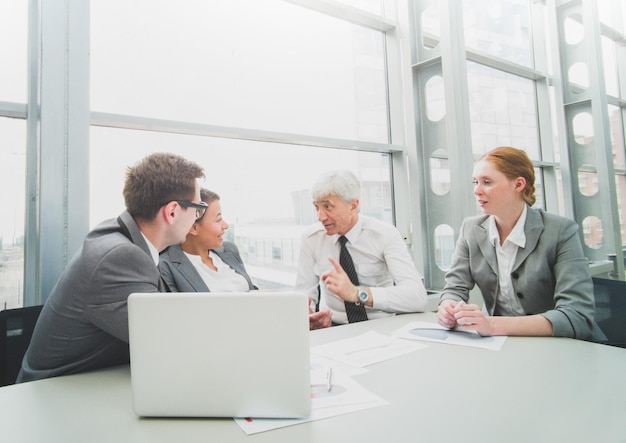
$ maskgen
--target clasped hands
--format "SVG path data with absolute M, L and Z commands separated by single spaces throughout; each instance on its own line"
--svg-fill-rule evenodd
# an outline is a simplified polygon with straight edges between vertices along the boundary
M 488 336 L 492 335 L 492 327 L 490 317 L 485 316 L 482 310 L 478 305 L 472 304 L 468 304 L 463 301 L 459 301 L 447 299 L 440 303 L 438 308 L 437 319 L 439 324 L 449 329 L 453 329 L 460 327 L 465 330 L 474 331 L 483 336 Z

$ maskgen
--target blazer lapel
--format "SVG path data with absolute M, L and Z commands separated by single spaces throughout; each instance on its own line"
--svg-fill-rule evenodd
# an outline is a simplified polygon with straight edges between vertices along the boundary
M 231 262 L 235 261 L 234 258 L 234 254 L 230 251 L 227 250 L 223 247 L 219 247 L 221 248 L 212 249 L 213 252 L 220 257 L 223 261 L 227 263 L 232 267 Z
M 520 265 L 524 262 L 532 251 L 536 248 L 541 234 L 544 228 L 543 222 L 539 212 L 529 207 L 527 213 L 527 217 L 524 230 L 526 238 L 526 246 L 523 248 L 518 248 L 517 254 L 513 268 L 514 271 L 518 269 Z
M 243 265 L 237 258 L 235 254 L 232 249 L 228 249 L 223 246 L 219 248 L 211 250 L 217 255 L 227 264 L 239 274 L 245 278 L 250 288 L 256 288 L 252 282 L 247 274 Z
M 200 292 L 208 292 L 209 290 L 199 274 L 195 270 L 193 265 L 185 255 L 179 245 L 170 247 L 169 253 L 171 261 L 175 265 L 179 272 L 188 282 L 195 291 Z M 190 269 L 194 272 L 187 272 L 187 269 Z
M 165 282 L 162 277 L 160 278 L 159 279 L 158 286 L 159 292 L 171 292 L 171 290 L 167 284 Z
M 120 232 L 125 236 L 133 243 L 141 248 L 145 252 L 150 256 L 151 256 L 150 250 L 142 234 L 133 217 L 126 210 L 116 219 L 120 227 Z
M 498 271 L 497 258 L 495 249 L 489 238 L 489 217 L 487 217 L 483 223 L 474 227 L 474 235 L 476 236 L 477 244 L 482 253 L 485 260 L 493 272 L 497 275 Z
M 152 256 L 148 245 L 134 219 L 128 211 L 125 211 L 116 219 L 120 227 L 120 231 L 125 236 L 133 243 L 139 247 L 150 256 Z M 162 278 L 161 276 L 158 281 L 158 288 L 160 292 L 170 292 L 169 288 Z

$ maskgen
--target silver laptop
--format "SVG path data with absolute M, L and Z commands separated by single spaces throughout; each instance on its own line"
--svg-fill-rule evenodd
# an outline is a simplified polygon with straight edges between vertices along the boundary
M 308 300 L 304 294 L 296 292 L 249 292 L 243 293 L 133 293 L 128 298 L 130 361 L 134 410 L 139 416 L 182 417 L 246 417 L 293 418 L 309 416 L 311 399 Z

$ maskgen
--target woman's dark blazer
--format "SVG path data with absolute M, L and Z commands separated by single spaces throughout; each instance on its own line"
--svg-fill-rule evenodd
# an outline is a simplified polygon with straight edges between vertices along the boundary
M 171 292 L 209 292 L 210 290 L 178 244 L 170 247 L 161 253 L 159 267 L 163 280 Z M 213 250 L 221 259 L 239 274 L 245 278 L 248 283 L 249 290 L 259 289 L 252 282 L 246 270 L 237 247 L 233 242 L 224 241 L 222 248 Z

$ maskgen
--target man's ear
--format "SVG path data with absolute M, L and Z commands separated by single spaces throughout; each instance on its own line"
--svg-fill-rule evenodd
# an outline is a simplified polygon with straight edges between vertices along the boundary
M 176 209 L 180 205 L 176 201 L 172 201 L 160 208 L 159 214 L 168 224 L 172 224 L 174 220 L 178 215 Z

